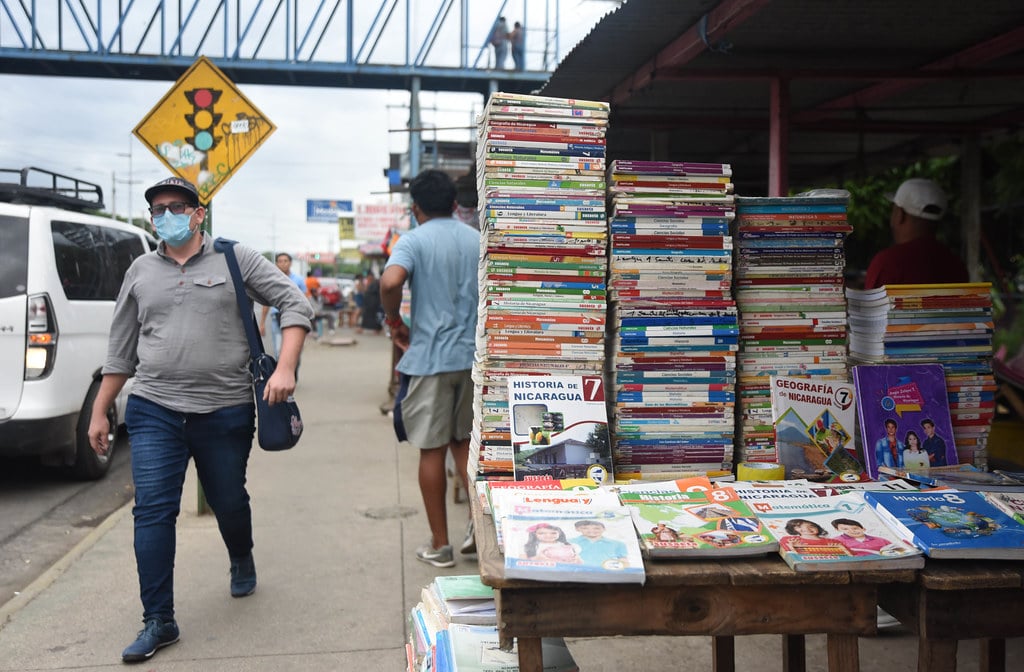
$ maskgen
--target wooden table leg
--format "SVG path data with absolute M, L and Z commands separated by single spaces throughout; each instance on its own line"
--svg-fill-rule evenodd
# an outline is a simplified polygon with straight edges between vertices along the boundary
M 857 635 L 841 634 L 827 634 L 827 648 L 828 670 L 832 672 L 859 672 L 859 652 Z
M 806 660 L 805 639 L 804 635 L 784 635 L 782 655 L 784 672 L 806 672 Z
M 519 666 L 519 672 L 543 672 L 543 662 L 541 638 L 537 637 L 519 637 L 517 639 Z
M 930 639 L 920 635 L 919 639 L 918 672 L 956 672 L 956 663 L 958 642 L 954 639 Z
M 980 672 L 1005 672 L 1006 668 L 1006 643 L 1004 638 L 984 638 L 979 640 L 979 668 Z
M 715 672 L 735 672 L 735 638 L 731 636 L 712 636 L 712 670 Z

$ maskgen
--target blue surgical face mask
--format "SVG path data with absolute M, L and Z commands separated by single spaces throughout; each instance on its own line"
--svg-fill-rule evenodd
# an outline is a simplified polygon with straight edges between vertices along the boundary
M 168 210 L 162 215 L 153 218 L 153 222 L 157 235 L 168 245 L 172 247 L 180 247 L 190 240 L 194 233 L 190 226 L 191 214 L 184 213 L 180 214 L 174 214 Z

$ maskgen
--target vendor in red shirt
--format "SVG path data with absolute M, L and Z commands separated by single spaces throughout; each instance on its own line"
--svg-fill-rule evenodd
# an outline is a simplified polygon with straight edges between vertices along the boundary
M 874 289 L 884 285 L 901 284 L 928 284 L 969 282 L 968 272 L 961 258 L 936 238 L 937 222 L 941 220 L 947 211 L 948 199 L 936 182 L 924 178 L 911 178 L 902 183 L 891 200 L 893 204 L 890 220 L 893 244 L 875 255 L 867 268 L 864 289 Z

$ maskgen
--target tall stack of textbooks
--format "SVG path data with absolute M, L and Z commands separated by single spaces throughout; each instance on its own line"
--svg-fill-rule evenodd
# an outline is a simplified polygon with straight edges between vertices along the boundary
M 698 474 L 722 475 L 732 469 L 735 432 L 735 362 L 738 334 L 736 306 L 732 298 L 732 240 L 728 230 L 735 211 L 730 165 L 723 164 L 619 160 L 612 162 L 610 192 L 613 210 L 609 272 L 611 339 L 608 362 L 615 398 L 612 416 L 615 474 L 617 479 L 656 480 Z
M 959 461 L 983 468 L 987 467 L 987 438 L 995 412 L 996 381 L 993 374 L 992 351 L 993 321 L 990 283 L 951 283 L 926 285 L 892 285 L 870 290 L 847 289 L 850 317 L 850 357 L 854 362 L 895 364 L 938 363 L 943 366 L 954 437 Z
M 741 460 L 752 462 L 780 462 L 775 443 L 770 390 L 770 376 L 796 376 L 839 381 L 847 381 L 847 316 L 843 290 L 845 263 L 844 240 L 852 229 L 846 220 L 847 198 L 831 196 L 806 196 L 802 197 L 737 198 L 736 227 L 736 299 L 740 314 L 740 338 L 737 392 L 740 412 L 738 450 Z
M 477 357 L 474 367 L 474 424 L 470 452 L 470 473 L 487 480 L 511 479 L 514 475 L 507 378 L 511 376 L 555 375 L 602 376 L 604 364 L 604 338 L 606 317 L 607 221 L 605 206 L 605 139 L 609 110 L 608 103 L 495 92 L 491 96 L 478 124 L 477 175 L 481 216 L 480 297 L 477 337 Z

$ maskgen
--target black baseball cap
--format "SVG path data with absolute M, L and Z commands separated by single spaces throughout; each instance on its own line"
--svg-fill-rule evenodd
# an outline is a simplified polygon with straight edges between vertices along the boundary
M 187 196 L 192 205 L 199 205 L 199 196 L 197 188 L 190 182 L 180 177 L 168 177 L 156 183 L 147 189 L 144 194 L 147 201 L 151 205 L 154 196 L 158 193 L 164 191 L 177 191 Z

